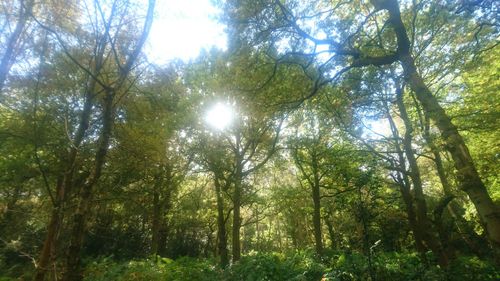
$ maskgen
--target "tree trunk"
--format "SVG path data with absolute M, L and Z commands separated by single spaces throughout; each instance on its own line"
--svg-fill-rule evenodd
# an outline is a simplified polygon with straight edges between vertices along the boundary
M 422 229 L 422 237 L 427 245 L 434 253 L 438 257 L 440 265 L 446 267 L 449 263 L 449 259 L 436 235 L 431 222 L 428 216 L 426 201 L 424 196 L 423 189 L 419 167 L 412 148 L 413 128 L 404 104 L 402 94 L 403 96 L 402 89 L 398 87 L 396 91 L 396 103 L 400 112 L 400 116 L 404 123 L 405 128 L 405 132 L 403 140 L 403 145 L 410 169 L 410 177 L 412 181 L 414 190 L 414 195 L 417 213 L 416 214 L 418 227 Z
M 156 260 L 158 254 L 159 246 L 160 222 L 161 224 L 162 207 L 160 203 L 160 194 L 158 188 L 158 183 L 156 182 L 154 183 L 153 192 L 153 207 L 152 228 L 151 251 L 151 255 L 154 255 Z
M 362 186 L 358 186 L 357 190 L 358 192 L 358 201 L 359 219 L 362 225 L 362 246 L 364 254 L 367 256 L 368 262 L 368 269 L 370 277 L 370 280 L 376 280 L 373 265 L 372 254 L 372 250 L 370 246 L 369 227 L 369 215 L 368 211 L 369 211 L 366 207 L 366 203 L 363 199 L 362 192 Z
M 330 238 L 330 249 L 332 250 L 336 250 L 336 241 L 334 229 L 333 224 L 330 220 L 331 219 L 326 219 L 325 222 L 327 226 L 329 238 Z
M 56 187 L 56 196 L 50 220 L 47 229 L 47 233 L 37 264 L 37 268 L 34 280 L 37 281 L 43 281 L 47 272 L 52 250 L 51 250 L 56 242 L 56 237 L 60 227 L 62 219 L 62 206 L 64 206 L 66 199 L 71 191 L 73 186 L 73 182 L 74 172 L 76 168 L 76 158 L 78 153 L 78 149 L 82 142 L 85 134 L 88 130 L 93 100 L 91 92 L 97 83 L 91 80 L 86 93 L 84 105 L 79 125 L 69 152 L 65 170 L 62 179 L 58 180 Z
M 108 150 L 112 131 L 112 127 L 114 120 L 114 108 L 113 104 L 115 93 L 113 90 L 108 90 L 104 99 L 103 112 L 103 122 L 94 164 L 93 172 L 89 176 L 83 186 L 77 211 L 73 217 L 73 224 L 70 238 L 70 242 L 67 255 L 66 268 L 62 278 L 63 281 L 78 281 L 83 279 L 80 264 L 80 254 L 85 233 L 85 226 L 88 214 L 90 210 L 92 195 L 92 189 L 102 174 L 102 170 Z
M 400 189 L 402 196 L 404 202 L 406 207 L 406 211 L 408 218 L 410 228 L 412 231 L 414 239 L 416 244 L 416 248 L 419 253 L 423 254 L 427 251 L 427 247 L 423 244 L 423 238 L 422 229 L 418 226 L 415 210 L 413 203 L 413 198 L 410 192 L 410 188 L 408 183 L 400 183 Z
M 319 178 L 315 172 L 315 176 L 314 185 L 310 187 L 312 188 L 313 210 L 313 225 L 314 229 L 315 247 L 317 255 L 321 256 L 323 253 L 322 232 L 321 225 L 321 218 L 320 187 Z M 313 166 L 315 162 L 313 159 Z
M 480 237 L 463 217 L 464 209 L 456 200 L 452 200 L 447 206 L 447 209 L 450 215 L 454 219 L 454 223 L 459 234 L 464 242 L 468 245 L 471 250 L 479 256 L 485 256 L 484 252 L 479 245 L 484 243 L 484 239 Z M 440 152 L 434 141 L 434 140 L 430 133 L 430 121 L 428 116 L 421 111 L 417 99 L 415 101 L 421 124 L 424 139 L 429 147 L 433 156 L 433 160 L 435 164 L 437 173 L 443 188 L 443 191 L 445 198 L 450 197 L 454 197 L 454 192 L 452 191 L 452 187 L 445 170 Z M 453 255 L 454 251 L 450 243 L 447 251 Z M 449 237 L 450 233 L 442 233 L 448 237 Z M 442 245 L 446 248 L 445 244 L 450 242 L 446 240 L 446 243 Z M 411 96 L 415 99 L 414 95 Z
M 405 204 L 406 208 L 406 212 L 408 217 L 409 225 L 412 231 L 416 245 L 416 249 L 420 254 L 424 254 L 427 250 L 427 246 L 424 244 L 423 233 L 424 229 L 420 227 L 418 221 L 414 205 L 414 198 L 411 193 L 410 188 L 410 183 L 406 166 L 406 161 L 405 156 L 401 148 L 399 132 L 393 119 L 390 113 L 389 107 L 386 105 L 387 116 L 389 122 L 393 137 L 395 141 L 395 147 L 398 157 L 399 164 L 401 172 L 397 173 L 397 184 L 399 185 L 403 200 Z
M 47 272 L 51 269 L 49 264 L 51 259 L 51 254 L 53 253 L 53 249 L 59 230 L 61 222 L 61 208 L 58 206 L 54 206 L 51 215 L 50 221 L 47 228 L 47 232 L 45 240 L 37 262 L 37 266 L 35 275 L 33 281 L 43 281 Z
M 232 237 L 232 259 L 234 263 L 240 260 L 241 254 L 241 243 L 240 239 L 241 219 L 240 209 L 241 207 L 242 185 L 241 171 L 242 167 L 240 166 L 241 161 L 237 161 L 237 169 L 235 177 L 233 199 L 233 214 Z
M 404 25 L 401 19 L 398 0 L 389 0 L 384 2 L 384 8 L 388 10 L 389 14 L 389 21 L 393 25 L 397 38 L 399 59 L 404 70 L 405 79 L 415 94 L 417 99 L 421 104 L 426 114 L 433 120 L 440 131 L 446 148 L 450 153 L 454 161 L 454 165 L 457 171 L 457 179 L 460 185 L 460 189 L 466 192 L 474 205 L 483 224 L 488 237 L 493 247 L 500 250 L 500 208 L 492 200 L 478 173 L 468 149 L 462 137 L 453 123 L 425 83 L 422 77 L 418 72 L 410 50 L 410 42 Z
M 66 262 L 66 267 L 61 280 L 66 281 L 77 281 L 83 279 L 81 268 L 81 254 L 80 254 L 84 237 L 85 229 L 86 218 L 90 209 L 92 191 L 91 193 L 91 187 L 85 186 L 81 196 L 80 201 L 77 212 L 73 215 L 73 226 L 71 230 L 70 237 L 70 244 L 68 248 L 68 252 Z
M 220 183 L 217 178 L 215 181 L 215 186 L 217 202 L 217 225 L 218 229 L 217 236 L 217 243 L 218 253 L 220 257 L 220 261 L 221 267 L 225 268 L 228 265 L 229 261 L 227 245 L 227 239 L 225 222 L 224 209 L 224 205 L 223 201 L 221 188 Z

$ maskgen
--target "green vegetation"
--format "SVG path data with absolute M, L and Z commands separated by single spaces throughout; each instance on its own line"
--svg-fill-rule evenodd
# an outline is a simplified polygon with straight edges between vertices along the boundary
M 90 281 L 115 280 L 154 280 L 170 281 L 193 280 L 213 281 L 220 280 L 232 281 L 287 280 L 303 281 L 322 280 L 328 281 L 341 280 L 349 281 L 360 280 L 368 280 L 370 273 L 367 264 L 366 257 L 358 254 L 338 254 L 330 253 L 319 262 L 309 253 L 301 253 L 281 254 L 273 253 L 263 254 L 251 253 L 243 258 L 238 263 L 230 266 L 224 270 L 218 268 L 215 262 L 190 258 L 181 258 L 175 261 L 165 258 L 155 261 L 150 259 L 137 261 L 115 262 L 110 259 L 101 259 L 88 265 L 85 280 Z M 464 257 L 457 260 L 447 269 L 443 269 L 430 263 L 423 263 L 421 259 L 414 254 L 407 253 L 401 254 L 395 253 L 389 254 L 381 253 L 375 257 L 373 265 L 373 273 L 377 280 L 429 280 L 454 280 L 458 281 L 475 280 L 497 280 L 500 276 L 500 271 L 491 264 L 472 257 Z
M 222 12 L 219 20 L 227 26 L 228 50 L 206 49 L 190 62 L 173 61 L 163 66 L 148 61 L 143 51 L 157 9 L 156 0 L 106 0 L 66 1 L 0 0 L 0 253 L 0 280 L 68 281 L 127 280 L 297 280 L 393 280 L 500 280 L 500 44 L 499 1 L 297 0 L 237 0 L 215 1 Z

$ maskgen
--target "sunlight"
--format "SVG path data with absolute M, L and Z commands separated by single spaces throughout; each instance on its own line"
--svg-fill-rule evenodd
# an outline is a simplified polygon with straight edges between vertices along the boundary
M 198 56 L 202 48 L 210 48 L 214 46 L 223 50 L 226 46 L 226 36 L 223 25 L 217 22 L 216 18 L 221 11 L 217 8 L 208 0 L 165 0 L 163 1 L 158 1 L 155 16 L 146 51 L 148 58 L 158 64 L 168 63 L 172 59 L 176 59 L 188 60 Z
M 219 102 L 210 109 L 207 113 L 205 117 L 205 121 L 211 126 L 218 130 L 223 130 L 229 126 L 234 118 L 234 114 L 233 110 L 229 105 L 225 104 Z
M 378 139 L 391 137 L 392 133 L 389 122 L 387 119 L 378 119 L 374 120 L 364 120 L 366 121 L 364 123 L 366 127 L 363 135 L 365 138 Z

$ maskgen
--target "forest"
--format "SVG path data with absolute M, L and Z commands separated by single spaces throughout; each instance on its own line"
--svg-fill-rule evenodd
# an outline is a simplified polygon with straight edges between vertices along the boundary
M 0 0 L 0 280 L 69 281 L 142 280 L 266 281 L 443 280 L 500 281 L 500 2 L 491 0 L 212 0 L 221 13 L 215 19 L 224 25 L 228 46 L 205 48 L 194 59 L 156 63 L 145 51 L 162 0 Z M 178 38 L 166 37 L 168 44 L 177 44 Z

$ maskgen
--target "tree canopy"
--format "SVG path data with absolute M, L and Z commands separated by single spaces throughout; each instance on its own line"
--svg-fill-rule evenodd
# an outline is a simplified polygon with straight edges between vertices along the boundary
M 222 12 L 218 20 L 226 26 L 228 49 L 209 48 L 190 61 L 173 60 L 163 66 L 149 61 L 144 49 L 157 9 L 156 1 L 108 0 L 66 1 L 0 0 L 0 233 L 0 280 L 434 280 L 498 280 L 500 276 L 500 149 L 499 138 L 500 121 L 499 3 L 489 0 L 404 1 L 392 0 L 351 1 L 241 0 L 215 1 Z

